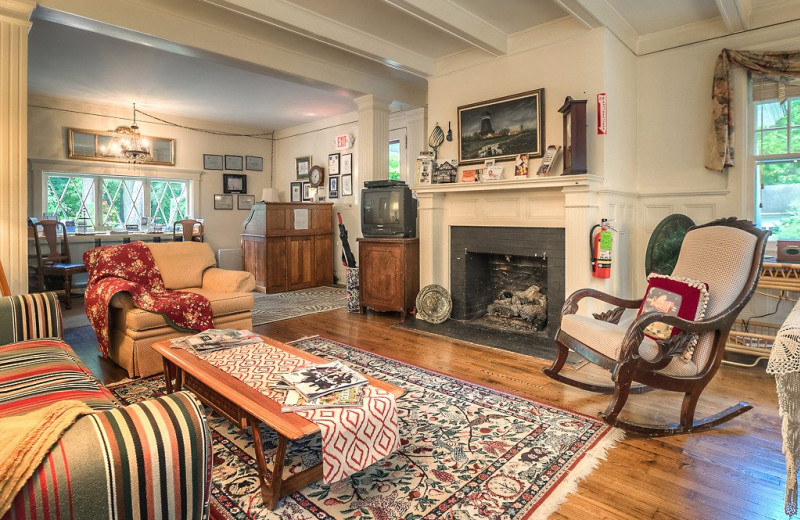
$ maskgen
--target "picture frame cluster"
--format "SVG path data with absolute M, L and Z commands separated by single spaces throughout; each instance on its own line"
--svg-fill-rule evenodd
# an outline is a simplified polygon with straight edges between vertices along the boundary
M 327 184 L 323 183 L 322 188 L 327 188 L 327 199 L 335 199 L 353 195 L 353 154 L 336 152 L 328 154 L 327 163 Z M 311 155 L 295 157 L 295 181 L 290 181 L 289 196 L 291 202 L 308 202 L 312 200 L 311 186 L 309 175 L 313 164 Z

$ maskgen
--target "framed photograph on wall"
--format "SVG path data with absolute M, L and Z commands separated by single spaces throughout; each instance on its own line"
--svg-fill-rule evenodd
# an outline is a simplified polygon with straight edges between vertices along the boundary
M 290 182 L 290 202 L 302 202 L 303 198 L 302 199 L 303 193 L 303 182 Z
M 245 161 L 245 166 L 246 170 L 253 171 L 263 171 L 263 157 L 255 156 L 246 156 Z
M 352 174 L 352 153 L 351 153 L 341 155 L 341 167 L 340 167 L 342 175 L 347 175 Z
M 246 175 L 230 174 L 223 174 L 223 193 L 247 193 L 247 182 Z
M 236 155 L 225 155 L 225 170 L 242 171 L 243 169 L 243 157 Z
M 311 166 L 311 156 L 303 156 L 295 159 L 296 163 L 296 179 L 308 179 Z
M 255 202 L 255 195 L 238 194 L 237 197 L 237 210 L 250 210 Z
M 203 168 L 206 170 L 223 170 L 223 156 L 219 155 L 203 154 Z
M 233 195 L 229 194 L 214 194 L 214 210 L 233 210 Z
M 498 161 L 513 160 L 517 155 L 526 154 L 532 158 L 542 157 L 544 153 L 544 88 L 522 93 L 458 107 L 459 164 L 483 163 L 487 159 L 494 159 Z
M 302 201 L 307 202 L 311 200 L 310 187 L 310 182 L 302 182 Z
M 331 176 L 339 175 L 340 171 L 340 153 L 333 153 L 328 155 L 328 175 Z
M 339 177 L 329 177 L 328 182 L 328 197 L 332 199 L 339 198 Z
M 342 175 L 341 180 L 341 196 L 353 196 L 352 183 L 352 175 Z

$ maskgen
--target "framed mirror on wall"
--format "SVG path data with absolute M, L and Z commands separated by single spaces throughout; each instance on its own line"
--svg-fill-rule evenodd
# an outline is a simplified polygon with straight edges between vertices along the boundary
M 111 162 L 128 163 L 128 159 L 120 156 L 114 152 L 114 145 L 117 134 L 111 131 L 99 131 L 83 129 L 68 128 L 68 158 L 72 159 Z M 175 140 L 166 138 L 142 136 L 150 144 L 150 156 L 146 159 L 141 161 L 141 164 L 171 166 L 175 166 Z

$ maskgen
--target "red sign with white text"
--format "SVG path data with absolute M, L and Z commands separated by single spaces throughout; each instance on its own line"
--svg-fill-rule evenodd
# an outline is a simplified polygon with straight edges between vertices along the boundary
M 597 131 L 598 135 L 603 135 L 607 134 L 607 97 L 606 93 L 601 93 L 597 95 Z

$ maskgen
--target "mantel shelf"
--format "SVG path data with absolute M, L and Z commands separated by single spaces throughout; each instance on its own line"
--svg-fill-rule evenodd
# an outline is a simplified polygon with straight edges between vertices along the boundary
M 597 189 L 602 185 L 602 177 L 594 175 L 584 174 L 582 175 L 575 175 L 527 178 L 521 179 L 509 179 L 494 181 L 471 183 L 453 183 L 422 185 L 415 185 L 411 187 L 417 194 L 463 192 L 517 190 L 564 188 L 575 186 L 586 186 Z

